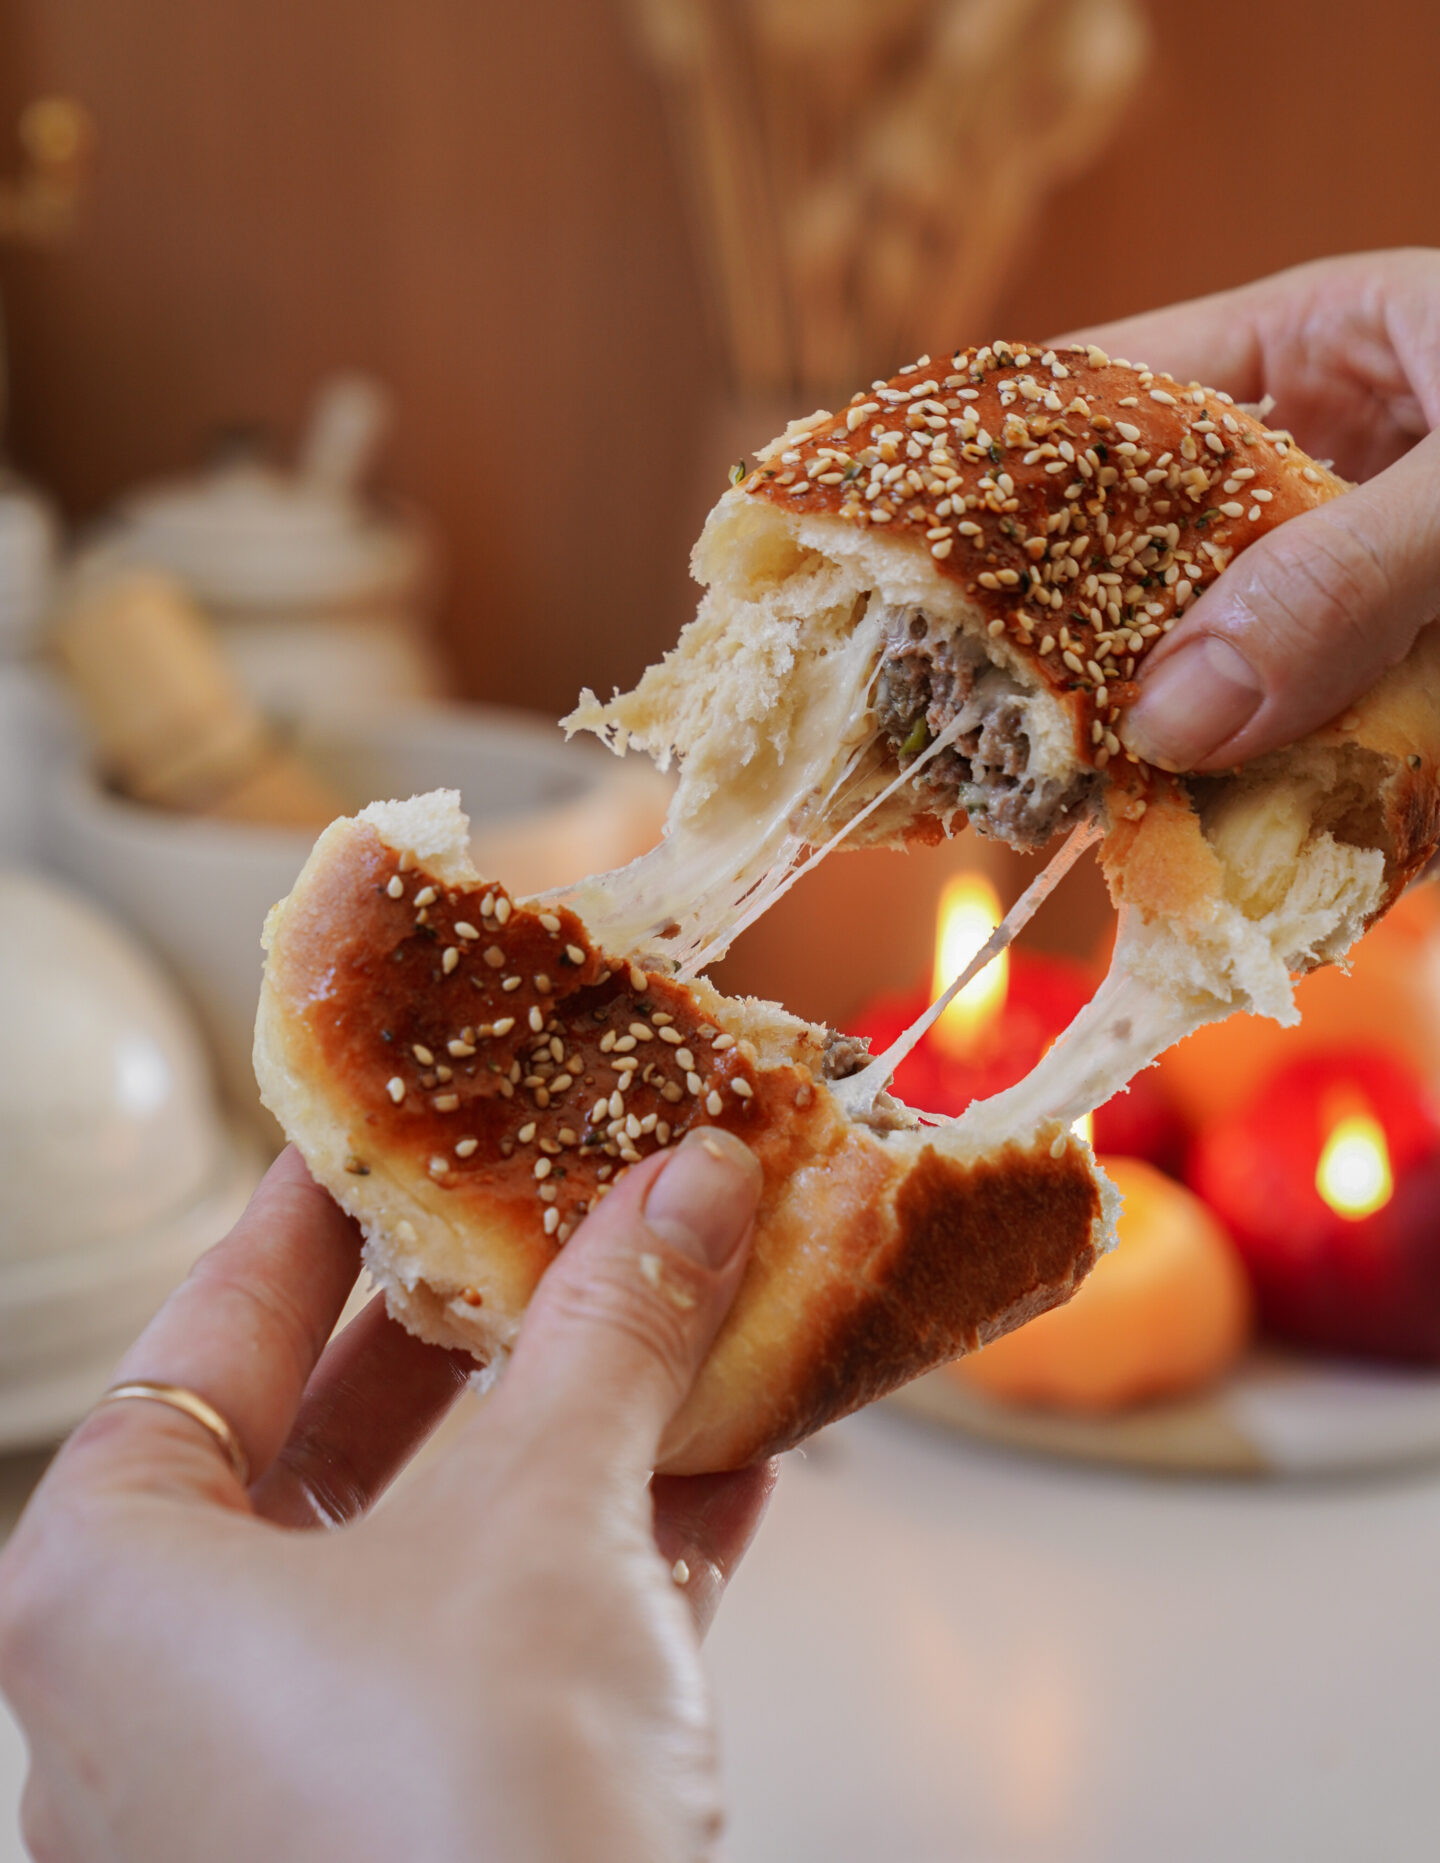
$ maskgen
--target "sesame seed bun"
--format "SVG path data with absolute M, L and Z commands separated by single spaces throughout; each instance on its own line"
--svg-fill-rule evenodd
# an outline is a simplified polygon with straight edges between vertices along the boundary
M 1432 628 L 1366 698 L 1301 742 L 1222 778 L 1167 774 L 1134 759 L 1118 734 L 1146 657 L 1244 548 L 1269 530 L 1346 491 L 1345 483 L 1280 430 L 1217 391 L 1106 356 L 1099 349 L 997 343 L 917 365 L 787 429 L 714 508 L 693 556 L 706 595 L 676 648 L 629 693 L 602 704 L 588 693 L 566 724 L 681 767 L 671 830 L 703 835 L 716 802 L 755 769 L 768 784 L 835 662 L 834 638 L 873 625 L 878 673 L 855 707 L 865 759 L 805 828 L 820 843 L 900 771 L 916 773 L 859 823 L 851 838 L 895 845 L 952 833 L 965 823 L 1028 849 L 1093 813 L 1108 831 L 1101 858 L 1122 918 L 1123 961 L 1201 1021 L 1242 1009 L 1293 1021 L 1293 977 L 1341 958 L 1433 855 L 1440 837 L 1440 629 Z M 958 665 L 991 708 L 945 757 L 973 781 L 936 780 L 947 763 L 934 755 Z M 1009 746 L 989 743 L 989 724 L 1009 712 Z M 883 704 L 898 683 L 909 709 Z
M 1053 1125 L 980 1152 L 945 1128 L 927 1128 L 892 1101 L 873 1124 L 849 1119 L 824 1078 L 828 1034 L 766 1003 L 727 1001 L 702 982 L 684 986 L 598 949 L 573 912 L 513 901 L 469 867 L 467 824 L 452 793 L 367 809 L 326 829 L 289 897 L 271 912 L 254 1055 L 263 1097 L 320 1181 L 364 1230 L 366 1259 L 395 1317 L 425 1340 L 466 1349 L 494 1372 L 504 1363 L 533 1288 L 578 1221 L 623 1169 L 699 1125 L 722 1124 L 752 1146 L 765 1172 L 753 1253 L 738 1297 L 662 1450 L 665 1471 L 700 1472 L 741 1465 L 794 1444 L 822 1425 L 1068 1297 L 1113 1235 L 1114 1199 L 1085 1144 Z

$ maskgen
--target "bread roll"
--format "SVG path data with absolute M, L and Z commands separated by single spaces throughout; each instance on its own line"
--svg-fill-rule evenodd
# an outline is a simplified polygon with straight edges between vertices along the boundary
M 743 859 L 696 888 L 693 910 L 669 886 L 671 850 L 571 893 L 599 936 L 609 929 L 684 968 L 724 949 L 713 926 L 747 922 L 779 890 L 798 851 L 842 833 L 895 845 L 952 832 L 966 820 L 1018 847 L 1036 847 L 1092 811 L 1108 830 L 1102 861 L 1122 918 L 1115 969 L 1106 992 L 1023 1089 L 972 1115 L 976 1141 L 1093 1109 L 1189 1029 L 1242 1009 L 1293 1021 L 1293 977 L 1340 958 L 1434 853 L 1440 834 L 1440 629 L 1430 628 L 1366 699 L 1300 743 L 1223 778 L 1174 776 L 1134 761 L 1117 733 L 1145 657 L 1250 541 L 1346 489 L 1331 471 L 1229 396 L 1079 346 L 1060 351 L 999 343 L 907 369 L 841 409 L 794 423 L 713 510 L 693 559 L 706 596 L 676 648 L 629 693 L 602 705 L 588 692 L 566 723 L 681 767 L 669 837 L 679 846 L 739 847 Z M 767 825 L 755 848 L 734 827 L 747 812 Z M 830 734 L 828 762 L 810 741 L 820 713 Z M 915 777 L 874 802 L 906 768 Z
M 371 807 L 326 829 L 291 894 L 271 913 L 254 1057 L 263 1097 L 320 1181 L 364 1230 L 366 1259 L 395 1317 L 425 1340 L 468 1349 L 493 1372 L 503 1363 L 537 1279 L 617 1172 L 699 1124 L 723 1124 L 751 1144 L 765 1171 L 753 1254 L 738 1297 L 662 1450 L 665 1471 L 699 1472 L 740 1465 L 789 1446 L 830 1420 L 1068 1297 L 1113 1235 L 1115 1200 L 1085 1144 L 1060 1127 L 1017 1136 L 984 1153 L 885 1100 L 870 1123 L 847 1119 L 825 1077 L 847 1059 L 846 1046 L 768 1003 L 726 1001 L 702 981 L 686 986 L 599 951 L 572 912 L 516 903 L 469 865 L 467 823 L 452 792 Z

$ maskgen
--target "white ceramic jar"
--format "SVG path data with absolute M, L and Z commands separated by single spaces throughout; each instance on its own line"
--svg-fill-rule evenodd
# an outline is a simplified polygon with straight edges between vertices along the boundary
M 294 469 L 281 468 L 242 444 L 199 474 L 136 488 L 79 554 L 74 569 L 80 578 L 119 567 L 145 566 L 164 570 L 180 580 L 220 627 L 228 656 L 257 702 L 275 718 L 333 717 L 364 706 L 444 697 L 448 682 L 428 628 L 437 575 L 432 529 L 412 508 L 382 507 L 361 495 L 360 483 L 385 423 L 388 408 L 382 391 L 366 378 L 341 376 L 322 388 Z

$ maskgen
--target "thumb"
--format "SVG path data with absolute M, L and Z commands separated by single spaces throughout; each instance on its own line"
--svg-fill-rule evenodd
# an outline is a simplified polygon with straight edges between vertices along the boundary
M 586 1452 L 611 1465 L 628 1461 L 648 1474 L 663 1431 L 688 1392 L 742 1279 L 763 1174 L 756 1157 L 742 1141 L 719 1127 L 692 1130 L 678 1147 L 629 1171 L 580 1227 L 544 1277 L 531 1303 L 512 1360 L 493 1401 L 497 1409 L 543 1439 L 586 1437 Z
M 1440 613 L 1440 505 L 1433 493 L 1440 456 L 1439 432 L 1369 483 L 1281 525 L 1248 547 L 1194 606 L 1141 671 L 1139 695 L 1119 731 L 1127 747 L 1144 760 L 1174 771 L 1230 767 L 1292 741 L 1343 712 L 1408 651 L 1420 629 Z

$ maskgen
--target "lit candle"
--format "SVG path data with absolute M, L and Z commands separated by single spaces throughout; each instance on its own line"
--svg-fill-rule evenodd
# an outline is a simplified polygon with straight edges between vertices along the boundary
M 1062 958 L 1015 949 L 1002 952 L 952 1000 L 931 1030 L 895 1070 L 894 1091 L 905 1102 L 923 1110 L 952 1115 L 1019 1082 L 1091 997 L 1098 979 L 1087 966 Z M 885 1050 L 964 969 L 1002 919 L 1001 903 L 988 877 L 970 871 L 947 881 L 938 908 L 931 998 L 916 992 L 877 999 L 855 1024 L 854 1032 L 869 1038 L 873 1055 Z M 1102 1151 L 1143 1157 L 1166 1168 L 1177 1168 L 1184 1151 L 1184 1133 L 1162 1086 L 1148 1073 L 1095 1114 L 1075 1123 L 1079 1131 Z
M 1250 1269 L 1265 1326 L 1278 1336 L 1324 1350 L 1440 1364 L 1440 1122 L 1421 1077 L 1399 1060 L 1376 1049 L 1347 1049 L 1307 1054 L 1273 1074 L 1250 1099 L 1203 1130 L 1193 1152 L 1189 1180 L 1229 1227 Z

